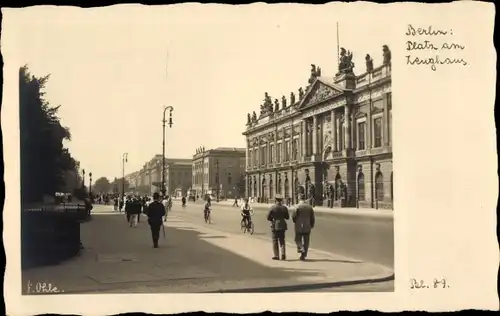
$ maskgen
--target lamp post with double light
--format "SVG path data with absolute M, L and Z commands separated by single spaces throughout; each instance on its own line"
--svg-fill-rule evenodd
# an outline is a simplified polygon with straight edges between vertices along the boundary
M 168 123 L 170 128 L 171 128 L 173 124 L 172 113 L 174 109 L 172 106 L 165 106 L 163 110 L 163 116 L 162 123 L 163 131 L 162 140 L 163 138 L 162 145 L 162 195 L 164 196 L 166 195 L 165 178 L 165 132 L 167 120 L 166 119 L 166 111 L 169 110 L 169 118 Z

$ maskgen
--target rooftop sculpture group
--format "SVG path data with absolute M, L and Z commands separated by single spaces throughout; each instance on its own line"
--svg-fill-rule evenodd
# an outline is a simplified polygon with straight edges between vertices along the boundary
M 346 74 L 354 74 L 355 63 L 353 61 L 353 53 L 341 47 L 340 52 L 338 69 L 339 71 L 337 75 Z M 260 117 L 262 117 L 280 111 L 280 103 L 278 99 L 274 99 L 274 104 L 269 94 L 265 92 L 264 100 L 260 107 Z M 286 97 L 282 95 L 281 102 L 281 110 L 285 109 L 289 106 L 294 106 L 297 101 L 301 101 L 305 95 L 305 91 L 303 87 L 298 88 L 298 100 L 296 100 L 296 94 L 293 92 L 290 93 L 290 103 L 288 106 Z M 316 78 L 321 77 L 321 68 L 315 64 L 311 64 L 310 76 L 308 82 L 310 86 Z M 383 65 L 391 67 L 391 51 L 387 45 L 383 45 L 382 49 L 383 51 Z M 372 58 L 368 53 L 365 57 L 366 67 L 366 71 L 370 73 L 374 71 L 373 60 Z M 250 125 L 258 121 L 258 117 L 255 111 L 251 114 L 247 112 L 247 125 Z

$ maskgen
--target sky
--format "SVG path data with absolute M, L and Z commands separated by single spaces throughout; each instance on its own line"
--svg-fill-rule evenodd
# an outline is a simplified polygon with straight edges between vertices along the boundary
M 369 52 L 376 66 L 382 63 L 382 45 L 387 44 L 391 47 L 391 27 L 381 19 L 346 19 L 341 13 L 315 6 L 296 6 L 297 10 L 284 10 L 282 5 L 247 6 L 195 5 L 159 6 L 154 7 L 125 5 L 94 9 L 55 7 L 33 8 L 16 11 L 16 27 L 19 35 L 16 39 L 19 64 L 26 64 L 35 76 L 52 74 L 46 88 L 46 99 L 53 105 L 61 105 L 59 113 L 63 124 L 71 129 L 72 140 L 65 144 L 87 173 L 92 172 L 95 179 L 104 176 L 111 179 L 122 175 L 122 154 L 128 152 L 128 161 L 125 167 L 125 174 L 139 170 L 143 164 L 162 151 L 162 121 L 163 105 L 174 106 L 172 127 L 166 129 L 166 156 L 170 158 L 191 158 L 200 145 L 206 148 L 227 147 L 245 147 L 244 131 L 248 112 L 258 111 L 266 92 L 278 99 L 306 86 L 310 71 L 310 63 L 321 67 L 323 76 L 334 76 L 337 69 L 337 21 L 339 25 L 340 45 L 354 52 L 355 73 L 365 72 L 364 56 Z

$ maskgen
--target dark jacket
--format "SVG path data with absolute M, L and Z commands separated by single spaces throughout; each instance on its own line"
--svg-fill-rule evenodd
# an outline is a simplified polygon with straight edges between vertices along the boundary
M 129 204 L 131 204 L 130 209 L 130 214 L 140 214 L 142 206 L 139 200 L 134 200 Z
M 153 224 L 159 224 L 161 225 L 163 218 L 166 214 L 165 209 L 162 203 L 158 201 L 153 201 L 153 202 L 149 204 L 148 208 L 146 213 L 148 217 L 148 221 L 150 225 Z
M 295 224 L 295 233 L 310 233 L 315 224 L 315 217 L 313 207 L 306 202 L 302 201 L 295 207 L 292 213 L 292 219 Z
M 288 209 L 286 206 L 277 204 L 273 206 L 272 206 L 267 216 L 267 220 L 271 222 L 271 229 L 274 231 L 286 231 L 288 227 L 287 228 L 287 224 L 286 220 L 290 218 Z

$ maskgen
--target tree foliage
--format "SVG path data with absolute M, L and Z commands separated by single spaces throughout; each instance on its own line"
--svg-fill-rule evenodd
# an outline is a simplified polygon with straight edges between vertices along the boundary
M 44 98 L 45 94 L 43 90 L 48 80 L 50 75 L 38 78 L 30 74 L 27 66 L 22 66 L 19 72 L 20 131 L 21 181 L 21 194 L 23 202 L 33 202 L 42 200 L 44 195 L 54 196 L 55 192 L 67 190 L 64 172 L 70 170 L 79 170 L 79 164 L 63 146 L 63 140 L 71 140 L 71 135 L 69 129 L 61 124 L 58 112 L 60 106 L 52 107 Z
M 96 193 L 107 193 L 112 191 L 112 187 L 110 181 L 105 177 L 99 177 L 95 182 L 93 186 L 93 190 L 92 191 Z

